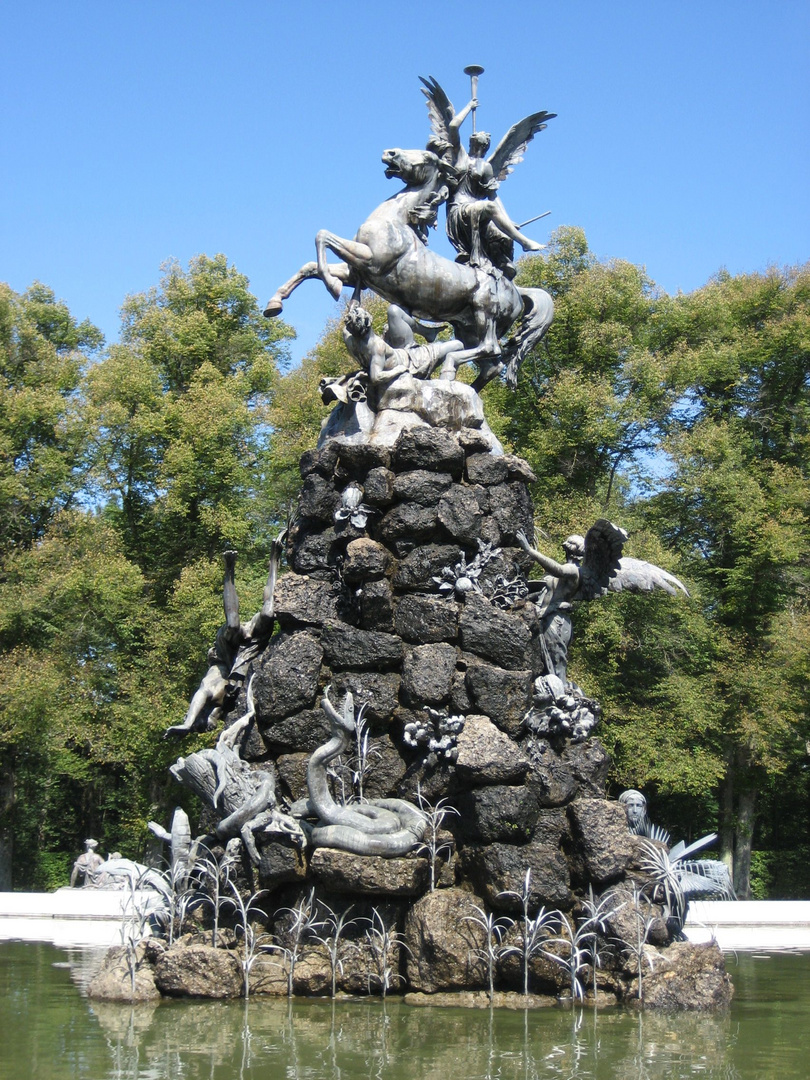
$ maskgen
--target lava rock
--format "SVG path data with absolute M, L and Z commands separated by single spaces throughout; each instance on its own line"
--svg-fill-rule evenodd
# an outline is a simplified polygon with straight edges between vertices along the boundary
M 155 983 L 162 994 L 173 996 L 212 998 L 228 998 L 241 996 L 243 989 L 243 978 L 239 961 L 231 951 L 199 944 L 189 945 L 178 943 L 168 948 L 157 963 L 155 969 Z
M 441 499 L 438 506 L 438 520 L 453 538 L 464 544 L 472 544 L 480 537 L 482 514 L 476 494 L 470 489 L 456 484 Z
M 379 536 L 387 543 L 405 540 L 409 543 L 429 540 L 435 534 L 437 519 L 435 507 L 425 507 L 412 503 L 404 503 L 395 507 L 386 514 L 379 526 Z
M 459 550 L 457 546 L 427 544 L 417 548 L 406 556 L 400 563 L 392 578 L 393 587 L 402 590 L 418 590 L 434 592 L 436 587 L 432 577 L 440 576 L 443 569 L 448 566 L 453 566 L 459 559 Z
M 624 807 L 618 803 L 601 799 L 587 799 L 581 798 L 573 801 L 567 808 L 577 854 L 576 869 L 583 882 L 592 882 L 597 888 L 621 877 L 631 862 L 634 852 Z
M 466 461 L 466 472 L 468 480 L 472 484 L 492 485 L 504 483 L 508 478 L 508 467 L 505 457 L 482 453 L 469 456 Z
M 389 632 L 394 631 L 393 612 L 393 596 L 391 586 L 388 580 L 378 580 L 364 583 L 357 598 L 359 611 L 359 620 L 362 628 L 370 631 Z
M 537 791 L 540 805 L 544 807 L 556 807 L 565 805 L 573 799 L 579 790 L 577 780 L 572 772 L 568 761 L 556 751 L 546 739 L 530 737 L 523 745 L 532 763 L 531 780 Z
M 402 639 L 394 635 L 359 629 L 348 624 L 340 622 L 329 622 L 324 625 L 321 640 L 325 660 L 334 671 L 349 668 L 364 670 L 381 670 L 398 667 L 402 660 L 403 646 Z
M 344 477 L 352 479 L 365 477 L 370 470 L 381 468 L 389 468 L 391 459 L 390 452 L 387 448 L 375 444 L 361 443 L 340 443 L 337 467 L 337 472 Z
M 428 507 L 436 506 L 441 498 L 453 482 L 450 474 L 432 472 L 422 469 L 401 473 L 396 478 L 394 484 L 394 495 L 399 499 Z
M 295 574 L 284 574 L 278 582 L 275 593 L 275 614 L 281 626 L 296 623 L 319 625 L 329 619 L 338 618 L 338 596 L 329 582 Z
M 364 502 L 372 505 L 381 507 L 387 505 L 393 500 L 395 475 L 389 468 L 376 468 L 369 471 L 365 478 L 363 485 L 364 489 Z
M 507 483 L 491 487 L 490 491 L 492 514 L 497 523 L 505 543 L 514 543 L 518 531 L 522 531 L 529 536 L 533 533 L 533 506 L 525 484 L 519 481 L 512 481 Z
M 334 568 L 342 549 L 342 544 L 338 542 L 334 528 L 329 527 L 321 531 L 299 528 L 296 533 L 291 563 L 293 568 L 297 573 L 332 581 L 334 576 Z
M 304 479 L 299 499 L 299 511 L 302 516 L 324 522 L 332 522 L 334 518 L 334 513 L 340 504 L 340 493 L 336 491 L 331 480 L 317 472 L 312 472 Z
M 495 785 L 457 793 L 453 801 L 460 816 L 454 827 L 463 841 L 469 842 L 525 844 L 532 835 L 540 812 L 539 801 L 529 785 Z
M 331 723 L 322 709 L 313 709 L 300 712 L 276 722 L 264 731 L 265 740 L 269 748 L 286 753 L 293 752 L 310 754 L 323 745 L 331 738 Z
M 457 604 L 439 597 L 416 594 L 410 594 L 403 597 L 398 603 L 395 621 L 396 630 L 405 640 L 424 644 L 455 641 L 458 635 L 458 609 Z
M 393 449 L 392 459 L 395 470 L 401 472 L 408 470 L 419 469 L 450 473 L 454 476 L 460 476 L 464 462 L 464 451 L 455 438 L 438 428 L 414 427 L 401 432 Z
M 331 848 L 319 847 L 313 852 L 310 862 L 310 871 L 313 877 L 334 892 L 364 895 L 408 896 L 420 895 L 427 888 L 429 877 L 429 866 L 427 858 L 386 858 L 379 856 L 365 856 Z
M 397 706 L 400 682 L 399 675 L 391 673 L 344 671 L 334 677 L 335 696 L 331 700 L 340 700 L 348 690 L 352 693 L 356 707 L 365 703 L 367 715 L 370 721 L 380 724 L 389 724 Z
M 461 643 L 463 648 L 506 669 L 513 670 L 528 668 L 527 659 L 531 642 L 531 632 L 521 618 L 503 611 L 492 604 L 483 596 L 468 594 L 459 621 Z
M 500 843 L 467 846 L 461 853 L 463 869 L 493 909 L 514 914 L 522 913 L 520 895 L 524 886 L 527 870 L 531 870 L 529 889 L 529 904 L 534 911 L 541 906 L 569 909 L 574 898 L 571 892 L 568 864 L 561 846 L 569 835 L 564 813 L 560 811 L 545 811 L 538 823 L 535 836 L 528 844 L 520 845 Z
M 381 544 L 368 538 L 364 537 L 349 542 L 346 549 L 346 554 L 343 566 L 343 573 L 346 581 L 353 583 L 364 582 L 375 579 L 381 578 L 389 571 L 392 561 L 391 553 Z
M 311 633 L 303 632 L 289 635 L 280 635 L 272 640 L 267 648 L 254 663 L 255 676 L 253 686 L 257 722 L 263 727 L 303 709 L 311 708 L 316 700 L 321 666 L 324 654 L 321 645 Z
M 485 947 L 484 931 L 474 920 L 478 913 L 475 908 L 484 909 L 483 901 L 472 893 L 455 888 L 447 888 L 428 893 L 411 908 L 406 918 L 404 932 L 407 980 L 413 990 L 429 993 L 458 989 L 472 989 L 486 984 L 486 966 L 480 954 Z
M 292 803 L 308 795 L 307 780 L 307 770 L 310 754 L 306 753 L 281 754 L 276 760 L 275 765 L 282 793 L 288 802 Z
M 515 743 L 485 716 L 467 714 L 464 727 L 457 737 L 458 754 L 455 764 L 459 782 L 474 785 L 514 785 L 522 782 L 529 768 L 529 761 L 523 757 Z
M 449 698 L 457 660 L 457 651 L 452 645 L 436 643 L 418 646 L 406 653 L 402 671 L 402 687 L 404 696 L 414 705 L 437 705 Z
M 306 876 L 306 864 L 302 851 L 289 840 L 270 834 L 272 838 L 269 843 L 262 843 L 263 837 L 261 833 L 256 839 L 260 847 L 260 862 L 258 870 L 259 882 L 264 889 L 272 890 L 283 884 L 298 881 Z
M 473 660 L 468 663 L 465 679 L 467 689 L 476 709 L 487 716 L 500 728 L 514 739 L 523 734 L 522 721 L 531 704 L 532 671 L 526 669 L 508 671 L 504 668 Z

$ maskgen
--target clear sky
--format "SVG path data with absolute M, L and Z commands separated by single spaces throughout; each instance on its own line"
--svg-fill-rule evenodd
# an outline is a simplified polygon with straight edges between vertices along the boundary
M 387 146 L 423 147 L 430 129 L 417 75 L 435 75 L 459 109 L 470 94 L 464 65 L 481 63 L 478 123 L 498 140 L 513 121 L 541 108 L 558 114 L 500 190 L 507 210 L 519 221 L 550 209 L 551 216 L 526 231 L 541 242 L 557 224 L 580 225 L 596 254 L 644 263 L 653 279 L 668 292 L 693 290 L 724 265 L 733 273 L 804 261 L 809 258 L 808 163 L 810 96 L 810 4 L 805 0 L 641 0 L 541 2 L 426 0 L 329 3 L 312 0 L 169 0 L 42 2 L 4 4 L 0 35 L 0 278 L 21 292 L 36 278 L 51 286 L 79 319 L 89 317 L 114 341 L 123 297 L 158 283 L 162 261 L 223 252 L 246 274 L 262 303 L 312 252 L 319 227 L 350 237 L 368 212 L 397 188 L 384 178 L 380 155 Z M 310 282 L 289 301 L 284 316 L 300 331 L 296 354 L 312 346 L 335 306 L 320 283 Z

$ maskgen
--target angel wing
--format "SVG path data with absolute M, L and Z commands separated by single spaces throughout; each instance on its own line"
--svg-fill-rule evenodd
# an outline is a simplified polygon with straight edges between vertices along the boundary
M 536 134 L 545 129 L 549 120 L 555 118 L 557 114 L 542 111 L 530 115 L 512 126 L 500 142 L 488 160 L 492 167 L 495 178 L 503 181 L 522 159 L 527 146 Z
M 585 538 L 585 552 L 581 569 L 581 587 L 578 594 L 581 599 L 594 599 L 610 591 L 650 592 L 660 589 L 674 596 L 679 590 L 688 596 L 688 591 L 681 581 L 673 575 L 653 564 L 630 557 L 622 557 L 621 553 L 628 536 L 624 530 L 605 519 L 599 519 L 589 530 Z
M 420 81 L 423 85 L 421 89 L 427 100 L 432 132 L 438 138 L 454 143 L 458 143 L 458 133 L 453 131 L 450 125 L 455 116 L 455 109 L 441 86 L 433 76 L 426 78 L 419 76 Z

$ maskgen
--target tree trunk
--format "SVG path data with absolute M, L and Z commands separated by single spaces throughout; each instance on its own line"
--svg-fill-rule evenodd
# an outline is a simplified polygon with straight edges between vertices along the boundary
M 6 765 L 0 771 L 0 891 L 12 891 L 13 829 L 12 812 L 15 800 L 13 767 Z
M 739 900 L 750 900 L 750 876 L 752 843 L 756 797 L 756 790 L 751 787 L 740 792 L 738 801 L 737 825 L 735 842 L 734 873 L 734 886 Z
M 726 760 L 726 772 L 719 789 L 720 819 L 719 824 L 720 852 L 720 859 L 727 866 L 732 882 L 734 879 L 734 853 L 735 831 L 734 797 L 735 791 L 735 756 L 732 751 L 727 751 L 725 756 Z

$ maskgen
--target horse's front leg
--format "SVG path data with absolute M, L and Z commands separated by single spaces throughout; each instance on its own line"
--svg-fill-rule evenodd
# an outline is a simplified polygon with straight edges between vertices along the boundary
M 335 300 L 340 298 L 342 286 L 348 279 L 335 271 L 335 267 L 328 264 L 326 254 L 328 248 L 348 265 L 350 274 L 355 272 L 361 276 L 363 269 L 371 263 L 373 256 L 371 248 L 364 244 L 347 240 L 325 230 L 320 230 L 316 236 L 317 267 L 319 275 Z
M 269 318 L 280 314 L 283 308 L 283 303 L 303 281 L 321 276 L 319 272 L 317 261 L 310 261 L 300 268 L 294 276 L 278 289 L 268 302 L 264 310 L 264 316 Z M 345 284 L 350 284 L 354 282 L 353 273 L 350 267 L 344 263 L 330 265 L 328 269 L 330 274 Z

